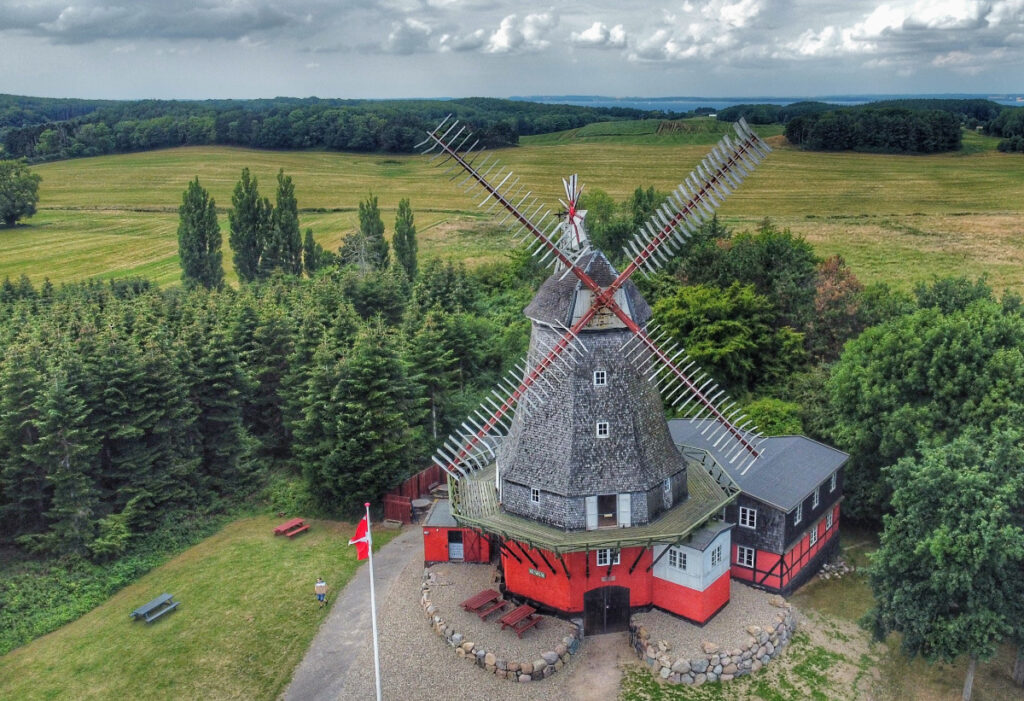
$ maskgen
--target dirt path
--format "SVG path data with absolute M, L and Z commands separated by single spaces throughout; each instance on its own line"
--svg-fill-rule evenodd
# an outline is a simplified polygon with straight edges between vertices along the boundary
M 630 653 L 628 632 L 587 637 L 584 642 L 584 653 L 578 656 L 571 666 L 567 678 L 573 701 L 607 701 L 618 697 L 622 675 L 622 664 L 636 661 L 636 657 Z

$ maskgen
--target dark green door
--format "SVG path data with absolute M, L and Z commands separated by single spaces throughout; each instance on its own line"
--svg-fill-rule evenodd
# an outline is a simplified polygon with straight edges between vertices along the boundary
M 629 602 L 629 588 L 616 586 L 608 586 L 592 590 L 584 594 L 584 635 L 596 635 L 624 631 L 628 629 L 630 607 Z

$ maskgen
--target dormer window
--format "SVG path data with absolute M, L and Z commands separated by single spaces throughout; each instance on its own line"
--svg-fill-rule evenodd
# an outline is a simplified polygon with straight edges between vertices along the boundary
M 607 372 L 604 370 L 595 370 L 593 374 L 593 382 L 595 387 L 601 387 L 607 385 Z
M 802 520 L 803 514 L 803 505 L 801 502 L 796 508 L 794 514 L 794 518 L 793 522 L 794 526 L 799 524 Z
M 812 509 L 817 508 L 820 502 L 819 496 L 820 488 L 816 488 L 813 493 L 812 505 Z
M 835 491 L 837 483 L 837 473 L 833 473 L 830 480 L 830 485 L 829 489 L 830 493 Z
M 540 504 L 540 490 L 537 488 L 531 488 L 531 502 L 535 504 Z
M 596 438 L 605 438 L 609 437 L 609 422 L 605 421 L 600 421 L 596 423 Z

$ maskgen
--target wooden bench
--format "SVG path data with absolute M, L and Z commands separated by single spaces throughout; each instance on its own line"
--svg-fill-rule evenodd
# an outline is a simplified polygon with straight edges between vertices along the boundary
M 462 602 L 461 606 L 467 611 L 476 612 L 495 601 L 501 598 L 500 593 L 492 589 L 487 589 Z
M 304 520 L 300 518 L 295 518 L 274 528 L 274 534 L 275 536 L 284 534 L 299 526 L 303 525 Z
M 130 617 L 137 620 L 141 617 L 146 623 L 150 623 L 166 613 L 174 610 L 179 606 L 180 602 L 173 601 L 173 595 L 165 593 L 131 612 Z
M 510 627 L 516 632 L 517 637 L 521 638 L 523 633 L 532 626 L 539 625 L 541 618 L 533 607 L 523 604 L 516 608 L 512 611 L 500 618 L 503 631 L 505 627 Z

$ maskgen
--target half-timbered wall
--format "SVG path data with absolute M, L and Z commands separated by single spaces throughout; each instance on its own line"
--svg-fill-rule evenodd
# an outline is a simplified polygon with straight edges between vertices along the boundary
M 737 541 L 732 547 L 731 572 L 733 578 L 776 591 L 788 592 L 806 581 L 829 556 L 838 550 L 839 541 L 838 537 L 839 527 L 840 505 L 834 504 L 831 510 L 833 518 L 831 527 L 826 529 L 828 511 L 807 524 L 805 530 L 784 554 L 759 549 L 755 551 L 754 568 L 739 565 L 738 549 L 742 544 Z M 810 542 L 811 529 L 817 530 L 818 538 L 813 546 Z
M 812 508 L 813 493 L 803 499 L 803 511 L 800 523 L 794 524 L 794 512 L 790 511 L 786 516 L 784 549 L 788 551 L 792 546 L 808 529 L 811 523 L 817 522 L 829 509 L 834 507 L 840 499 L 842 494 L 842 470 L 839 469 L 837 479 L 837 485 L 834 491 L 829 491 L 830 481 L 827 477 L 820 485 L 816 485 L 820 488 L 819 504 L 817 508 Z M 806 485 L 810 489 L 815 485 Z M 778 548 L 778 552 L 784 548 Z

